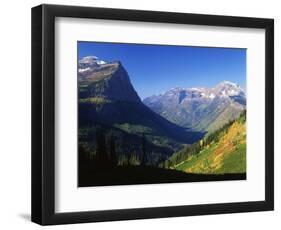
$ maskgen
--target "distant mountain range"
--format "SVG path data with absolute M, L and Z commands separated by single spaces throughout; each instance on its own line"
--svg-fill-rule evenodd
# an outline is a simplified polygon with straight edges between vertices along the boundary
M 224 81 L 212 88 L 199 87 L 201 88 L 174 88 L 158 96 L 152 96 L 144 99 L 142 102 L 155 112 L 170 121 L 180 126 L 189 128 L 193 130 L 202 131 L 212 131 L 216 130 L 229 121 L 235 119 L 241 112 L 246 109 L 246 95 L 243 89 L 236 84 L 228 81 Z

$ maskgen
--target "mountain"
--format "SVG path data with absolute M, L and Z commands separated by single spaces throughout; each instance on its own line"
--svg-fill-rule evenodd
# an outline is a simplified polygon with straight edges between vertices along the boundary
M 107 62 L 100 60 L 95 57 L 84 57 L 79 63 L 79 85 L 80 91 L 79 99 L 92 98 L 101 98 L 114 102 L 119 101 L 142 102 L 133 87 L 129 79 L 129 77 L 126 71 L 123 67 L 120 62 L 107 63 Z
M 165 163 L 166 167 L 175 169 L 189 173 L 202 174 L 216 174 L 239 173 L 246 173 L 246 113 L 244 110 L 238 118 L 228 123 L 218 130 L 211 134 L 206 136 L 201 140 L 190 147 L 186 147 L 177 153 L 173 154 Z
M 98 57 L 94 56 L 87 56 L 78 61 L 79 69 L 79 73 L 87 72 L 88 71 L 95 67 L 99 67 L 99 66 L 107 63 L 108 62 L 99 59 Z
M 127 72 L 120 61 L 112 62 L 108 62 L 101 60 L 94 56 L 90 56 L 84 58 L 79 61 L 78 71 L 79 79 L 79 143 L 81 143 L 93 152 L 95 151 L 95 139 L 97 130 L 101 128 L 107 136 L 114 134 L 117 139 L 117 151 L 120 156 L 122 154 L 127 156 L 133 154 L 140 155 L 142 151 L 142 144 L 145 138 L 146 150 L 149 156 L 149 160 L 151 164 L 164 159 L 175 151 L 180 149 L 183 144 L 190 144 L 201 138 L 203 134 L 200 132 L 196 132 L 180 127 L 154 112 L 143 103 L 131 83 Z
M 201 88 L 174 88 L 160 95 L 156 96 L 155 95 L 144 99 L 143 102 L 145 104 L 155 112 L 172 122 L 181 126 L 200 131 L 213 131 L 219 128 L 224 124 L 231 120 L 235 119 L 246 107 L 246 95 L 242 88 L 236 84 L 228 81 L 224 81 L 212 88 L 199 87 Z

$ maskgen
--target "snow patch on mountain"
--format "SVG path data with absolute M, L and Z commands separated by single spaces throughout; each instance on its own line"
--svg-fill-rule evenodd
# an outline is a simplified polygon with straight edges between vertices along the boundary
M 98 60 L 95 62 L 99 65 L 102 65 L 108 63 L 102 60 Z
M 210 93 L 212 94 L 208 95 L 208 98 L 213 99 L 216 97 L 214 93 Z
M 88 67 L 84 68 L 79 68 L 78 72 L 81 73 L 83 73 L 89 71 L 91 69 Z

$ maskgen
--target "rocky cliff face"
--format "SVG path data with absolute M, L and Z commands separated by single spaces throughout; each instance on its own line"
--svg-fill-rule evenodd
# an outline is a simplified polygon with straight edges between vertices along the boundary
M 89 64 L 85 63 L 79 65 L 79 78 L 80 98 L 93 98 L 97 97 L 112 101 L 130 101 L 139 102 L 141 101 L 139 97 L 133 87 L 130 81 L 128 74 L 120 62 L 107 63 L 103 61 L 97 62 L 90 62 Z

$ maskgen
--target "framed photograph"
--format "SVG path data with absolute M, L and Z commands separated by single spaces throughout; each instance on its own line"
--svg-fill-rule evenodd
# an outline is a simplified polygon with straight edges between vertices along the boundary
M 274 202 L 274 20 L 270 19 L 175 13 L 71 6 L 41 5 L 32 9 L 32 221 L 42 225 L 169 217 L 244 212 L 273 210 Z

